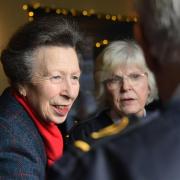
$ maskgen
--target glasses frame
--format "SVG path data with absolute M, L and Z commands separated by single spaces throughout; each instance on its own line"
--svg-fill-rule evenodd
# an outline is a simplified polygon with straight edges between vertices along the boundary
M 143 73 L 131 73 L 128 75 L 124 75 L 118 76 L 120 75 L 115 75 L 114 77 L 104 80 L 103 83 L 105 85 L 109 88 L 112 89 L 116 89 L 121 87 L 125 79 L 133 86 L 135 86 L 141 82 L 142 78 L 143 77 L 147 76 L 146 77 L 149 75 L 145 72 Z

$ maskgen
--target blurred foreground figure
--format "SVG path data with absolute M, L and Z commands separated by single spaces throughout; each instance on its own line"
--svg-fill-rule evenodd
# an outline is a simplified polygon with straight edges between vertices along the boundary
M 147 62 L 150 68 L 154 73 L 156 77 L 159 90 L 160 97 L 162 100 L 162 106 L 159 111 L 159 115 L 150 119 L 149 122 L 133 128 L 129 131 L 125 133 L 121 133 L 121 129 L 117 130 L 118 126 L 111 131 L 120 133 L 106 137 L 104 132 L 104 138 L 100 138 L 91 147 L 84 142 L 80 141 L 75 143 L 76 146 L 88 153 L 72 148 L 59 162 L 57 162 L 52 170 L 51 176 L 54 174 L 54 179 L 59 179 L 63 180 L 67 179 L 90 180 L 121 180 L 180 180 L 180 174 L 180 95 L 180 12 L 180 0 L 138 0 L 138 9 L 140 16 L 140 28 L 141 36 L 138 36 L 145 53 Z M 112 134 L 109 129 L 106 129 L 106 134 Z M 127 121 L 126 117 L 123 121 Z

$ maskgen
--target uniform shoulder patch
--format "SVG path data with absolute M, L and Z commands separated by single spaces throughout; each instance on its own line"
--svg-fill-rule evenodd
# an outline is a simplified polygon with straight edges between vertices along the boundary
M 96 139 L 105 138 L 103 137 L 114 135 L 121 132 L 123 130 L 128 126 L 129 122 L 129 121 L 128 117 L 123 117 L 119 123 L 110 125 L 104 128 L 99 130 L 100 131 L 93 132 L 90 134 L 91 138 Z
M 76 140 L 75 142 L 74 140 L 74 145 L 75 147 L 80 149 L 80 150 L 84 152 L 88 152 L 91 148 L 89 144 L 86 142 L 82 140 Z

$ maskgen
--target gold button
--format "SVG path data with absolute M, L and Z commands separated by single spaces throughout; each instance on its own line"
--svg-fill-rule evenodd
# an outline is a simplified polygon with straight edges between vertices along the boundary
M 73 122 L 76 124 L 79 122 L 76 120 Z

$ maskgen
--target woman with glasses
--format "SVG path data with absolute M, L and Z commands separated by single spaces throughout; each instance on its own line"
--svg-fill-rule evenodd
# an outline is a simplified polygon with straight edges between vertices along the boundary
M 94 75 L 95 81 L 96 97 L 100 113 L 97 113 L 95 117 L 91 118 L 84 122 L 80 124 L 72 130 L 70 138 L 70 142 L 80 138 L 86 140 L 90 141 L 93 139 L 89 136 L 93 131 L 97 131 L 113 123 L 119 123 L 124 116 L 128 116 L 145 117 L 147 113 L 144 107 L 157 98 L 157 90 L 155 81 L 154 77 L 152 73 L 147 66 L 145 60 L 143 53 L 141 49 L 137 43 L 133 41 L 114 41 L 102 51 L 96 60 Z

